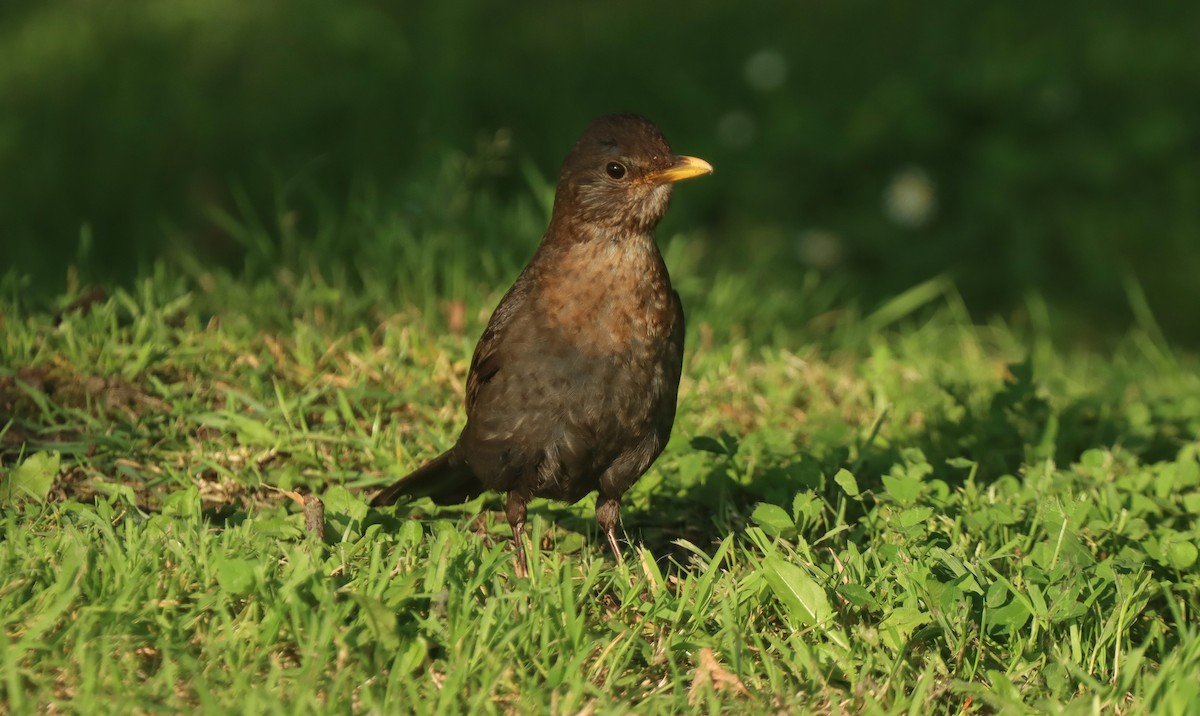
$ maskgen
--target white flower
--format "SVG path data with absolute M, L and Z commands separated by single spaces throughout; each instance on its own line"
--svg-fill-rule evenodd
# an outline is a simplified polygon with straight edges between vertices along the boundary
M 935 187 L 931 179 L 925 171 L 918 167 L 909 167 L 895 174 L 885 190 L 883 200 L 885 213 L 894 222 L 907 228 L 918 228 L 929 222 L 935 213 L 937 201 Z

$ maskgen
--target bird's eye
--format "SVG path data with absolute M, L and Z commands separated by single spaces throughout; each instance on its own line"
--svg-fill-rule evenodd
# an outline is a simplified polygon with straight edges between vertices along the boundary
M 622 179 L 626 174 L 626 168 L 623 164 L 613 161 L 615 162 L 609 162 L 606 166 L 606 171 L 609 176 L 614 179 Z

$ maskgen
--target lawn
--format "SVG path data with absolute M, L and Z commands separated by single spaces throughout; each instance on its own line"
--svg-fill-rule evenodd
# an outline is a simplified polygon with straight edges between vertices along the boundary
M 134 284 L 99 289 L 76 282 L 52 306 L 29 299 L 28 280 L 9 272 L 0 304 L 0 712 L 401 712 L 602 713 L 698 711 L 950 713 L 1045 712 L 1189 713 L 1199 701 L 1200 360 L 1165 344 L 1148 313 L 1128 335 L 1101 349 L 1056 343 L 1053 316 L 1030 297 L 1030 322 L 1019 328 L 970 316 L 950 281 L 934 278 L 868 312 L 842 306 L 818 276 L 799 276 L 791 292 L 761 296 L 754 273 L 708 264 L 694 234 L 659 236 L 689 314 L 688 347 L 675 434 L 665 453 L 630 494 L 623 512 L 626 562 L 616 565 L 593 521 L 593 498 L 572 506 L 536 501 L 530 506 L 531 579 L 515 579 L 506 524 L 495 494 L 454 509 L 417 501 L 377 511 L 366 504 L 371 492 L 447 447 L 457 433 L 469 354 L 484 322 L 544 225 L 545 191 L 507 205 L 471 204 L 453 221 L 414 222 L 403 213 L 361 211 L 324 233 L 289 232 L 288 222 L 223 221 L 248 253 L 245 267 L 227 271 L 181 257 L 145 266 Z M 353 233 L 382 237 L 353 260 L 327 258 L 333 244 Z M 479 252 L 488 232 L 529 238 Z M 324 506 L 323 520 L 307 526 L 302 502 Z

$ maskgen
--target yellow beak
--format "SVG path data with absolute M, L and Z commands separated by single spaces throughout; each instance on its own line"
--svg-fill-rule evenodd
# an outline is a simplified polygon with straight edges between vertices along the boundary
M 657 183 L 671 183 L 713 173 L 713 166 L 706 161 L 692 156 L 676 156 L 673 165 L 661 171 L 649 174 L 643 178 L 647 181 Z

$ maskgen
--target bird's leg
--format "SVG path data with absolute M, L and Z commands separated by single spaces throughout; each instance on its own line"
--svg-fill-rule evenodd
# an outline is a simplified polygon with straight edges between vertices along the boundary
M 616 527 L 619 521 L 620 505 L 620 500 L 599 495 L 596 511 L 596 518 L 608 541 L 618 566 L 623 565 L 623 559 L 616 535 Z
M 506 509 L 507 519 L 512 529 L 515 551 L 514 555 L 516 577 L 523 579 L 528 577 L 528 570 L 523 542 L 523 531 L 527 515 L 527 501 L 515 490 L 511 490 L 508 495 Z

